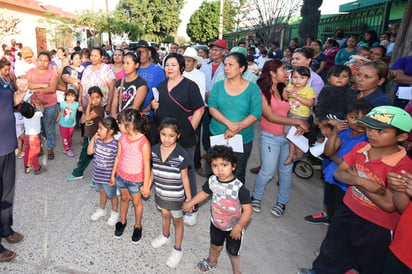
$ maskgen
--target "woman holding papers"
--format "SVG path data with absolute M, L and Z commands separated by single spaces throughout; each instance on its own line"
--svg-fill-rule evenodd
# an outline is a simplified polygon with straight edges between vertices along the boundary
M 260 124 L 261 129 L 260 136 L 261 168 L 256 178 L 252 199 L 252 207 L 255 212 L 261 212 L 261 202 L 266 184 L 273 178 L 278 170 L 279 188 L 276 205 L 272 208 L 271 212 L 276 216 L 281 217 L 284 213 L 285 207 L 289 199 L 289 194 L 292 181 L 292 172 L 293 164 L 286 164 L 284 163 L 289 154 L 289 150 L 288 141 L 284 132 L 284 125 L 292 125 L 297 127 L 297 134 L 302 134 L 310 129 L 308 122 L 304 120 L 287 117 L 290 106 L 288 102 L 282 99 L 282 92 L 288 80 L 288 74 L 283 63 L 277 60 L 273 60 L 265 63 L 260 77 L 257 82 L 262 92 L 262 106 L 263 110 L 262 117 Z
M 208 104 L 210 113 L 212 117 L 210 125 L 210 131 L 212 135 L 223 135 L 226 139 L 231 138 L 238 134 L 242 135 L 243 152 L 236 152 L 237 160 L 237 166 L 235 172 L 236 177 L 245 184 L 245 173 L 247 161 L 251 152 L 254 135 L 254 129 L 253 125 L 258 119 L 260 120 L 262 112 L 262 99 L 259 88 L 257 85 L 242 78 L 242 74 L 247 70 L 247 62 L 246 57 L 242 54 L 237 52 L 233 52 L 226 57 L 224 63 L 225 80 L 219 81 L 214 84 L 210 93 Z

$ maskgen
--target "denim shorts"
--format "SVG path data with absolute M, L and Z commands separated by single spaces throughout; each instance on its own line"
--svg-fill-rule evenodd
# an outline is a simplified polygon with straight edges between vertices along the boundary
M 110 186 L 107 184 L 97 183 L 93 182 L 95 185 L 96 190 L 99 191 L 104 190 L 108 198 L 111 199 L 116 195 L 116 186 Z
M 175 218 L 182 218 L 184 214 L 183 215 L 183 211 L 181 209 L 177 210 L 171 210 L 165 209 L 163 208 L 158 205 L 156 205 L 159 210 L 166 210 L 170 211 L 172 217 Z
M 117 175 L 116 178 L 116 185 L 118 189 L 128 189 L 128 191 L 132 194 L 140 194 L 140 188 L 142 187 L 143 183 L 144 182 L 131 182 L 124 179 Z

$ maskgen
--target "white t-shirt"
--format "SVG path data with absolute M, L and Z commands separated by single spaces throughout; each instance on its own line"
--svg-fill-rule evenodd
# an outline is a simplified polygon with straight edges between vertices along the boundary
M 41 118 L 43 115 L 41 111 L 36 111 L 33 117 L 29 119 L 25 118 L 24 119 L 25 134 L 28 135 L 36 135 L 40 134 L 41 130 Z
M 20 60 L 15 62 L 15 74 L 16 78 L 26 75 L 27 73 L 30 69 L 35 68 L 35 64 L 33 63 L 29 64 L 23 60 Z
M 206 80 L 205 75 L 202 71 L 195 69 L 194 69 L 190 72 L 184 71 L 183 74 L 184 77 L 195 82 L 198 86 L 203 100 L 205 103 L 205 98 Z

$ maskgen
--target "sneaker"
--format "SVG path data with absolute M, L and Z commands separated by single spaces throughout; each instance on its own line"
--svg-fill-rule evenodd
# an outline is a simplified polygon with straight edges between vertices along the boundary
M 96 186 L 94 182 L 92 180 L 89 185 L 91 188 L 95 188 Z
M 204 273 L 208 273 L 206 272 L 212 271 L 217 269 L 217 263 L 214 265 L 212 265 L 209 259 L 209 258 L 205 259 L 204 259 L 197 264 L 197 268 L 199 272 Z
M 142 233 L 142 228 L 136 228 L 135 226 L 134 231 L 132 237 L 132 243 L 136 243 L 135 244 L 141 239 Z
M 113 237 L 117 238 L 121 238 L 122 235 L 127 224 L 127 220 L 125 224 L 122 224 L 120 221 L 116 223 L 115 228 L 115 236 Z
M 22 159 L 24 157 L 25 153 L 23 151 L 19 153 L 18 153 L 17 157 L 18 159 Z
M 183 251 L 181 250 L 179 251 L 174 248 L 176 247 L 173 247 L 172 251 L 166 262 L 166 265 L 171 268 L 176 268 L 181 260 L 183 256 Z
M 298 274 L 315 274 L 315 271 L 313 269 L 299 268 L 298 266 L 297 273 Z
M 73 174 L 69 174 L 71 175 L 67 176 L 67 180 L 70 181 L 83 179 L 84 176 L 74 176 Z
M 193 212 L 191 213 L 185 213 L 183 217 L 183 220 L 184 224 L 191 226 L 195 225 L 197 222 L 197 212 Z
M 119 220 L 119 213 L 114 211 L 111 211 L 110 217 L 109 218 L 107 222 L 108 225 L 110 226 L 114 226 Z
M 31 167 L 29 166 L 27 167 L 26 165 L 24 169 L 25 170 L 25 174 L 29 174 L 31 171 Z
M 151 244 L 154 248 L 158 248 L 166 244 L 169 244 L 171 242 L 171 238 L 169 234 L 169 237 L 164 236 L 164 234 L 161 234 L 155 239 L 151 241 Z
M 281 204 L 282 203 L 278 203 L 271 209 L 271 213 L 276 216 L 279 217 L 283 216 L 285 211 L 285 205 Z
M 35 170 L 34 171 L 34 175 L 38 175 L 42 173 L 43 171 L 43 170 L 40 166 L 39 169 Z
M 72 151 L 73 150 L 69 149 L 66 151 L 67 156 L 72 157 L 76 156 L 75 155 Z
M 304 219 L 307 223 L 314 224 L 320 224 L 329 225 L 329 216 L 324 212 L 320 212 L 320 213 L 313 215 L 309 215 L 304 217 Z
M 261 200 L 254 199 L 252 196 L 252 207 L 253 211 L 258 212 L 256 213 L 260 213 L 261 211 Z
M 91 219 L 93 221 L 97 221 L 102 217 L 106 216 L 107 214 L 107 213 L 106 209 L 103 209 L 99 208 L 95 211 L 96 212 L 92 214 Z

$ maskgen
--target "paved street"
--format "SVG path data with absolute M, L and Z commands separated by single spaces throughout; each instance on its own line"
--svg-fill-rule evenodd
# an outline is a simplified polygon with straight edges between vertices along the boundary
M 3 240 L 4 245 L 17 253 L 17 257 L 11 262 L 0 264 L 0 273 L 197 273 L 195 265 L 199 260 L 208 256 L 210 213 L 210 201 L 203 205 L 199 211 L 198 225 L 186 228 L 183 243 L 184 257 L 176 270 L 169 269 L 165 264 L 173 244 L 155 250 L 149 242 L 161 233 L 161 214 L 156 210 L 153 195 L 144 203 L 143 226 L 143 238 L 137 245 L 131 244 L 131 236 L 134 223 L 134 216 L 129 206 L 128 223 L 122 239 L 113 238 L 114 228 L 107 225 L 107 218 L 94 223 L 89 218 L 99 205 L 99 194 L 89 186 L 91 175 L 91 166 L 87 169 L 84 180 L 69 182 L 65 179 L 76 165 L 77 157 L 69 158 L 62 153 L 62 146 L 59 138 L 55 160 L 47 162 L 47 172 L 37 176 L 23 173 L 23 160 L 17 159 L 17 176 L 14 211 L 14 229 L 26 236 L 21 243 L 12 245 Z M 252 220 L 247 228 L 242 248 L 242 265 L 243 273 L 295 273 L 296 265 L 310 266 L 314 258 L 314 250 L 318 249 L 327 227 L 306 224 L 303 219 L 305 215 L 318 212 L 322 205 L 322 186 L 318 170 L 311 180 L 302 180 L 294 176 L 291 197 L 284 216 L 280 218 L 274 217 L 269 211 L 276 201 L 276 178 L 266 188 L 261 214 L 253 214 Z M 226 252 L 222 252 L 218 262 L 219 266 L 213 273 L 231 273 L 231 266 Z M 259 164 L 258 137 L 256 137 L 248 169 Z M 81 146 L 79 132 L 76 132 L 74 138 L 74 153 L 79 156 Z M 252 191 L 255 175 L 247 172 L 247 188 Z M 203 184 L 204 178 L 198 177 L 198 189 Z

